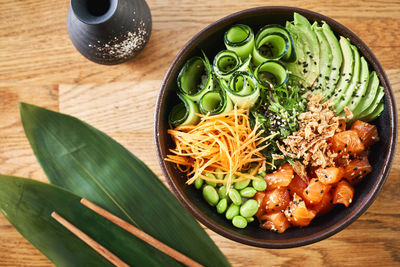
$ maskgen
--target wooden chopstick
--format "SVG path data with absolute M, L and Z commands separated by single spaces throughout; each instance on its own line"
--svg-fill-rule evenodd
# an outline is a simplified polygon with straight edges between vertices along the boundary
M 172 248 L 161 242 L 139 229 L 125 221 L 107 211 L 93 203 L 83 198 L 79 201 L 85 206 L 119 226 L 152 246 L 171 257 L 187 266 L 192 267 L 201 267 L 202 265 Z
M 121 260 L 114 254 L 105 248 L 94 240 L 79 229 L 72 224 L 57 213 L 52 211 L 51 215 L 54 219 L 70 231 L 88 245 L 105 258 L 113 264 L 118 267 L 128 267 L 130 266 Z

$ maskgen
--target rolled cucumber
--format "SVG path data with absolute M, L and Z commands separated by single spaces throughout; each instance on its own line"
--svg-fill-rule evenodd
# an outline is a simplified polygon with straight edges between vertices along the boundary
M 286 83 L 288 79 L 289 75 L 287 68 L 281 62 L 274 60 L 269 60 L 264 62 L 255 69 L 254 75 L 259 84 L 264 88 L 269 88 L 270 86 L 275 87 L 279 87 Z
M 236 52 L 237 55 L 241 57 L 242 60 L 246 59 L 251 53 L 253 49 L 254 45 L 254 34 L 252 29 L 247 25 L 239 24 L 234 25 L 225 32 L 224 38 L 224 42 L 227 49 Z
M 231 77 L 231 78 L 226 89 L 228 95 L 234 104 L 235 104 L 240 108 L 249 108 L 253 106 L 257 101 L 260 95 L 260 90 L 258 86 L 257 81 L 252 74 L 245 72 L 235 72 Z
M 227 96 L 227 92 L 225 90 L 222 90 L 218 91 L 210 91 L 205 93 L 201 99 L 199 105 L 201 114 L 211 114 L 209 115 L 219 114 L 231 111 L 233 109 L 233 105 L 231 99 Z
M 255 38 L 255 45 L 253 51 L 253 61 L 255 64 L 257 66 L 266 60 L 271 59 L 281 59 L 288 62 L 292 62 L 296 60 L 296 54 L 294 46 L 293 40 L 289 32 L 283 27 L 275 24 L 265 26 L 260 29 Z
M 226 80 L 229 80 L 230 77 L 234 72 L 239 71 L 247 71 L 249 67 L 249 64 L 251 60 L 251 56 L 249 56 L 242 64 L 242 61 L 238 55 L 234 51 L 230 50 L 221 50 L 215 57 L 213 63 L 213 69 L 218 78 Z
M 173 108 L 169 115 L 169 123 L 174 127 L 182 125 L 192 125 L 197 124 L 200 120 L 200 119 L 198 115 L 199 111 L 199 109 L 198 105 L 193 102 L 188 96 L 181 93 L 177 93 L 178 96 L 182 102 L 173 107 Z
M 177 82 L 180 93 L 186 95 L 188 99 L 189 99 L 197 103 L 204 94 L 208 91 L 213 90 L 214 84 L 214 79 L 211 70 L 211 66 L 206 56 L 203 58 L 197 56 L 189 59 L 185 64 L 181 70 L 178 76 Z

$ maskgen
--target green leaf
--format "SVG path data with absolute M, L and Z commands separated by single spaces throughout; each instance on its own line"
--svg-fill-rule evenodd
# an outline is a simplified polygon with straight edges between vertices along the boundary
M 24 129 L 39 162 L 52 183 L 70 190 L 76 194 L 86 198 L 138 227 L 155 238 L 179 251 L 205 266 L 230 266 L 226 259 L 217 247 L 197 222 L 182 206 L 172 194 L 146 165 L 118 143 L 100 131 L 73 117 L 27 104 L 21 103 L 20 110 Z
M 50 216 L 55 211 L 129 265 L 140 266 L 182 266 L 168 256 L 158 251 L 143 241 L 135 237 L 116 225 L 82 205 L 78 196 L 57 186 L 51 185 L 28 179 L 5 176 L 0 175 L 0 209 L 17 230 L 53 262 L 58 266 L 114 266 Z

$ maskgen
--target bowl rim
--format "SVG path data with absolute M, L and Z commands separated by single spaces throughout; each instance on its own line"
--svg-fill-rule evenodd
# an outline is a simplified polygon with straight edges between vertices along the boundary
M 387 77 L 381 65 L 375 56 L 365 43 L 346 27 L 332 19 L 316 12 L 300 8 L 285 6 L 266 6 L 242 10 L 224 17 L 214 22 L 203 29 L 199 32 L 187 42 L 174 59 L 163 79 L 157 98 L 154 117 L 154 136 L 158 160 L 167 182 L 175 195 L 183 206 L 200 222 L 208 228 L 217 233 L 229 239 L 248 245 L 266 248 L 289 248 L 302 246 L 317 242 L 327 238 L 339 232 L 348 226 L 360 217 L 372 204 L 385 183 L 391 168 L 392 163 L 394 156 L 397 137 L 397 116 L 393 92 L 390 85 Z M 351 39 L 352 43 L 356 45 L 363 55 L 368 54 L 371 67 L 376 71 L 384 88 L 387 103 L 384 107 L 389 109 L 389 148 L 388 152 L 385 156 L 382 169 L 378 173 L 376 182 L 368 194 L 351 214 L 335 224 L 313 235 L 310 235 L 306 238 L 299 238 L 292 241 L 282 240 L 276 240 L 272 241 L 256 239 L 251 237 L 238 235 L 212 222 L 195 206 L 185 197 L 183 193 L 170 176 L 162 155 L 160 139 L 160 123 L 162 119 L 161 109 L 163 101 L 165 98 L 167 86 L 173 78 L 173 73 L 178 70 L 177 63 L 181 61 L 185 58 L 195 49 L 197 44 L 205 39 L 209 35 L 223 27 L 232 24 L 236 21 L 247 16 L 268 13 L 287 13 L 289 12 L 296 12 L 307 17 L 317 18 L 321 21 L 325 21 L 331 28 L 339 29 L 345 33 L 345 37 Z

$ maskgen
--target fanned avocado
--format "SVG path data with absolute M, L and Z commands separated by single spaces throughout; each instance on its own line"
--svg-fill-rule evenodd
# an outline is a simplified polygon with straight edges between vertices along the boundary
M 312 29 L 310 24 L 308 20 L 304 17 L 297 13 L 294 13 L 294 20 L 292 25 L 289 21 L 286 24 L 286 28 L 289 32 L 292 35 L 297 55 L 297 62 L 287 64 L 288 69 L 296 76 L 303 77 L 309 87 L 314 83 L 319 74 L 319 60 L 320 54 L 318 40 L 316 35 Z
M 339 42 L 327 23 L 323 22 L 322 26 L 322 30 L 324 35 L 330 46 L 332 55 L 332 60 L 330 65 L 331 69 L 329 80 L 327 80 L 326 85 L 325 95 L 326 97 L 330 97 L 335 90 L 337 84 L 339 80 L 340 70 L 342 63 L 343 59 L 341 50 Z
M 314 92 L 325 92 L 326 88 L 326 85 L 330 78 L 332 60 L 333 58 L 330 45 L 323 32 L 322 27 L 319 27 L 316 21 L 312 26 L 312 28 L 316 34 L 318 39 L 320 51 L 320 62 L 319 67 L 320 65 L 319 75 L 316 79 L 314 86 Z
M 362 96 L 362 98 L 357 106 L 353 112 L 353 117 L 357 117 L 366 109 L 370 106 L 374 99 L 376 95 L 377 90 L 379 86 L 379 79 L 375 71 L 373 71 L 370 75 L 370 79 L 368 83 L 368 87 L 366 91 Z
M 378 117 L 379 117 L 382 112 L 384 109 L 384 103 L 382 100 L 382 102 L 378 104 L 378 105 L 370 115 L 362 119 L 365 121 L 368 122 L 372 121 Z
M 336 88 L 334 94 L 330 99 L 332 103 L 336 106 L 341 99 L 343 95 L 350 83 L 352 74 L 354 67 L 354 62 L 353 53 L 351 47 L 350 42 L 348 39 L 341 36 L 339 42 L 341 49 L 343 57 L 343 63 L 341 69 L 340 78 Z
M 353 114 L 353 118 L 354 117 L 358 116 L 354 112 L 356 108 L 359 104 L 368 87 L 369 77 L 369 69 L 368 64 L 364 57 L 361 57 L 361 65 L 360 80 L 350 102 L 348 105 L 349 108 Z
M 359 88 L 360 76 L 360 58 L 358 50 L 354 45 L 350 45 L 353 52 L 354 66 L 351 77 L 350 83 L 346 90 L 343 93 L 340 100 L 334 107 L 337 114 L 340 114 L 343 110 L 349 103 L 353 97 L 356 93 L 358 86 Z
M 371 114 L 373 113 L 373 112 L 377 107 L 380 103 L 383 98 L 384 94 L 384 91 L 382 86 L 379 86 L 375 97 L 373 101 L 370 106 L 361 113 L 360 112 L 359 117 L 362 121 L 363 118 L 367 117 Z

